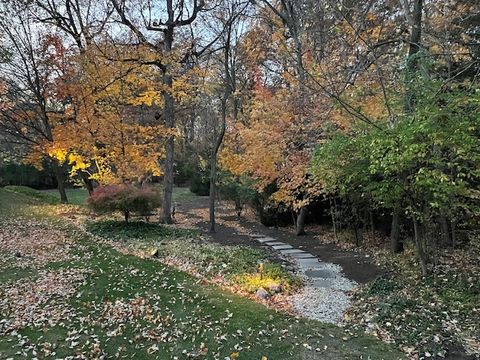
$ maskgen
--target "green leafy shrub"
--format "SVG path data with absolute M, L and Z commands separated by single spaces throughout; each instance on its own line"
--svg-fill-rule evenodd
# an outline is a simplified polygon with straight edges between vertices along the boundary
M 252 205 L 255 200 L 259 195 L 254 186 L 254 181 L 247 177 L 238 177 L 231 174 L 227 172 L 221 172 L 219 175 L 219 189 L 221 193 L 223 198 L 227 200 L 234 201 L 238 210 L 240 210 L 246 205 Z
M 94 192 L 88 199 L 88 204 L 96 213 L 107 213 L 122 212 L 127 223 L 132 213 L 144 216 L 149 214 L 162 205 L 160 194 L 151 188 L 147 187 L 140 188 L 130 185 L 122 184 L 120 185 L 111 185 L 99 187 Z
M 208 196 L 209 194 L 209 180 L 202 177 L 195 177 L 191 182 L 190 187 L 190 191 L 195 194 L 201 196 Z
M 401 115 L 394 126 L 357 130 L 351 134 L 337 133 L 318 147 L 312 159 L 311 172 L 318 184 L 332 196 L 338 196 L 349 205 L 353 214 L 349 222 L 365 218 L 365 212 L 374 208 L 387 210 L 392 214 L 398 209 L 409 220 L 422 274 L 427 277 L 434 266 L 434 250 L 438 247 L 437 234 L 442 233 L 445 244 L 456 245 L 456 228 L 477 229 L 479 211 L 478 192 L 480 157 L 480 123 L 478 117 L 480 98 L 480 88 L 466 93 L 462 88 L 451 87 L 447 92 L 440 81 L 423 82 L 421 88 L 425 90 L 416 99 L 415 113 Z

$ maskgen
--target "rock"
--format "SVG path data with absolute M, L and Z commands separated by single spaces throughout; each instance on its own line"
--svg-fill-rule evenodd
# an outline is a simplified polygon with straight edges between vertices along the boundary
M 265 300 L 269 298 L 270 297 L 268 292 L 263 288 L 259 288 L 256 292 L 256 296 L 261 299 Z
M 159 252 L 158 249 L 154 249 L 150 252 L 150 256 L 156 258 L 160 257 L 159 256 Z
M 14 256 L 15 254 L 15 257 L 19 258 L 23 256 L 21 254 L 18 250 L 17 252 L 15 252 Z
M 281 286 L 282 285 L 277 284 L 273 284 L 269 286 L 268 289 L 271 293 L 278 294 L 276 293 L 281 293 L 283 290 Z

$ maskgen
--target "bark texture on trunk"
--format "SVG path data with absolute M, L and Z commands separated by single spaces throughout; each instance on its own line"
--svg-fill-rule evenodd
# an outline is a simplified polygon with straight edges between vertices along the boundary
M 444 216 L 440 216 L 439 221 L 441 229 L 443 245 L 447 246 L 451 246 L 452 242 L 450 234 L 451 234 L 449 223 L 446 217 Z
M 415 103 L 415 95 L 413 91 L 411 83 L 413 79 L 413 73 L 418 69 L 418 59 L 417 55 L 421 48 L 422 26 L 423 0 L 414 0 L 414 5 L 412 13 L 407 15 L 411 26 L 411 30 L 410 34 L 408 58 L 406 66 L 406 85 L 405 102 L 404 106 L 407 113 L 410 113 L 414 111 Z M 408 11 L 407 7 L 404 11 Z
M 90 195 L 92 195 L 94 188 L 92 180 L 89 177 L 88 173 L 87 173 L 84 171 L 80 171 L 79 173 L 81 178 L 83 182 L 85 187 Z
M 210 232 L 215 232 L 215 200 L 217 188 L 216 189 L 217 173 L 217 161 L 218 153 L 224 137 L 226 129 L 226 108 L 227 102 L 230 92 L 226 91 L 222 100 L 221 110 L 222 114 L 221 125 L 221 129 L 219 134 L 216 139 L 213 149 L 212 148 L 211 161 L 210 186 L 209 193 L 209 205 L 210 227 Z
M 300 209 L 296 222 L 296 234 L 297 236 L 306 235 L 305 228 L 305 221 L 307 213 L 307 206 L 306 208 L 305 206 Z
M 210 224 L 209 231 L 213 233 L 216 231 L 215 210 L 215 203 L 216 181 L 216 154 L 214 154 L 213 156 L 212 154 L 211 165 L 210 183 L 209 194 L 209 216 Z
M 68 200 L 65 188 L 64 179 L 64 175 L 62 169 L 62 168 L 59 163 L 55 160 L 54 160 L 53 164 L 55 175 L 57 181 L 59 194 L 60 194 L 60 198 L 62 203 L 68 203 Z
M 426 254 L 425 249 L 425 240 L 421 225 L 417 219 L 413 218 L 414 230 L 414 236 L 417 252 L 418 258 L 420 263 L 422 274 L 424 277 L 428 276 L 428 270 Z
M 395 253 L 399 253 L 403 251 L 403 245 L 400 241 L 400 208 L 399 206 L 395 206 L 392 216 L 392 222 L 391 227 L 390 240 L 391 252 L 395 254 Z
M 164 174 L 164 181 L 163 212 L 163 216 L 162 221 L 167 224 L 172 223 L 172 197 L 173 191 L 174 169 L 174 138 L 168 138 L 166 146 L 166 154 Z
M 174 179 L 174 139 L 172 135 L 167 141 L 165 149 L 166 153 L 164 173 L 164 184 L 163 211 L 162 221 L 168 224 L 173 222 L 172 215 L 172 199 Z M 165 65 L 163 72 L 163 83 L 167 89 L 163 91 L 164 109 L 164 120 L 167 128 L 172 129 L 175 127 L 175 110 L 174 99 L 172 95 L 173 79 L 170 72 L 171 70 L 169 65 Z M 165 31 L 164 46 L 164 50 L 167 54 L 171 53 L 173 42 L 174 28 L 170 28 Z
M 336 211 L 336 203 L 335 199 L 332 203 L 332 199 L 330 197 L 330 207 L 331 217 L 334 235 L 335 242 L 338 242 L 337 231 Z

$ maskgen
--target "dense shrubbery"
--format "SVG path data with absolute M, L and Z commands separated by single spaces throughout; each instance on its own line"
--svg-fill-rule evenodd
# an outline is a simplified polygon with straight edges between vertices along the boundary
M 31 165 L 10 163 L 0 165 L 0 186 L 14 185 L 17 186 L 27 186 L 36 189 L 52 189 L 57 187 L 57 182 L 53 174 L 53 171 L 47 162 L 44 162 L 44 170 L 39 170 Z
M 106 213 L 121 212 L 124 216 L 127 223 L 131 214 L 136 214 L 146 216 L 161 206 L 161 197 L 159 193 L 150 187 L 145 187 L 139 188 L 132 185 L 120 184 L 122 185 L 110 185 L 97 188 L 88 200 L 88 204 L 96 213 Z
M 235 202 L 235 206 L 238 213 L 240 214 L 245 205 L 254 205 L 254 201 L 260 197 L 257 191 L 254 190 L 253 183 L 251 179 L 246 178 L 242 178 L 234 176 L 226 172 L 221 172 L 219 178 L 220 178 L 219 185 L 219 190 L 221 194 L 223 199 Z
M 469 228 L 475 224 L 475 217 L 479 214 L 478 191 L 480 156 L 480 125 L 478 115 L 478 106 L 480 99 L 480 91 L 468 93 L 454 89 L 444 90 L 439 83 L 424 83 L 424 92 L 417 99 L 415 113 L 405 115 L 397 120 L 394 126 L 360 131 L 351 135 L 337 134 L 319 148 L 314 156 L 312 169 L 316 179 L 330 196 L 339 196 L 344 203 L 350 204 L 356 215 L 381 208 L 394 212 L 396 208 L 409 220 L 423 274 L 428 275 L 434 251 L 443 245 L 455 246 L 458 227 Z
M 195 194 L 201 196 L 208 196 L 209 194 L 209 180 L 202 177 L 194 177 L 191 181 L 190 187 L 190 191 Z

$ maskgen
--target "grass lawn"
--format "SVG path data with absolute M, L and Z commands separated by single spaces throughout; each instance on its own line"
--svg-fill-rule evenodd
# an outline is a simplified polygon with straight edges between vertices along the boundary
M 67 197 L 70 204 L 77 205 L 85 205 L 88 197 L 88 192 L 86 189 L 80 188 L 74 188 L 72 189 L 68 188 L 70 189 L 66 189 Z M 48 190 L 44 190 L 43 192 L 47 193 L 50 195 L 54 196 L 59 202 L 60 198 L 60 195 L 57 189 L 52 189 Z
M 174 187 L 173 192 L 173 201 L 176 202 L 182 202 L 194 200 L 197 195 L 195 194 L 190 191 L 189 187 Z
M 300 359 L 401 359 L 402 355 L 390 346 L 362 334 L 347 333 L 339 327 L 280 314 L 261 305 L 202 282 L 196 278 L 168 267 L 153 259 L 126 255 L 63 220 L 52 218 L 52 205 L 44 205 L 26 195 L 0 189 L 0 352 L 0 358 L 70 358 L 189 359 Z M 18 256 L 13 253 L 18 248 L 22 253 Z
M 88 193 L 86 189 L 78 188 L 73 189 L 68 189 L 66 190 L 69 203 L 76 205 L 82 205 L 86 204 L 86 200 L 88 197 Z M 179 202 L 188 201 L 194 199 L 196 195 L 190 191 L 189 187 L 175 187 L 173 190 L 173 202 Z M 57 189 L 52 189 L 41 191 L 52 196 L 58 200 L 60 200 L 60 196 Z

